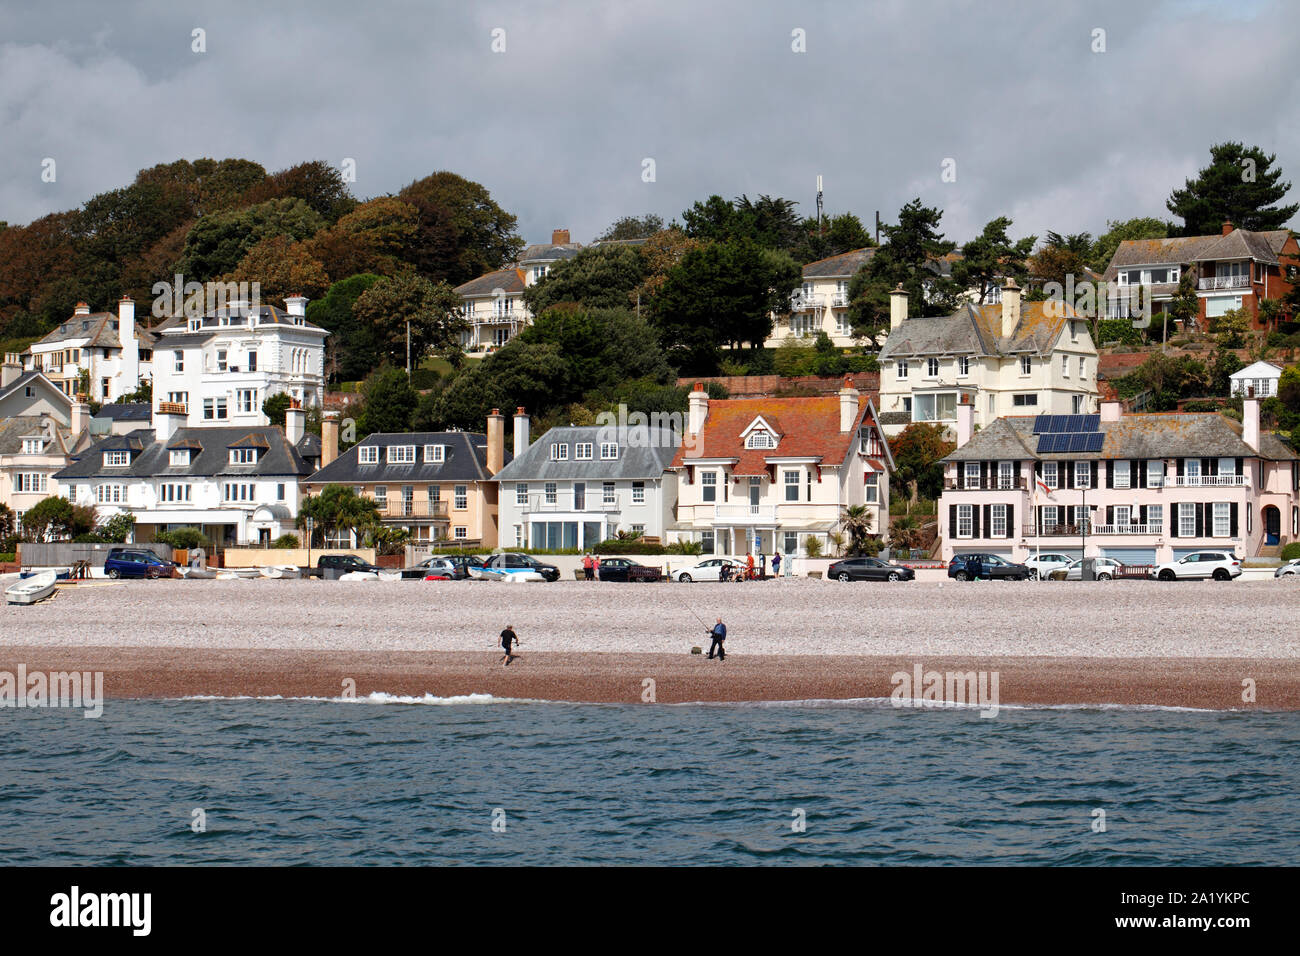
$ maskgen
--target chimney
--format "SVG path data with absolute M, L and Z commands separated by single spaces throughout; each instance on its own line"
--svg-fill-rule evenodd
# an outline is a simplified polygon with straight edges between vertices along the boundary
M 338 457 L 339 445 L 339 413 L 335 409 L 323 412 L 321 439 L 321 467 L 328 465 Z
M 707 418 L 708 412 L 709 397 L 702 383 L 697 382 L 688 397 L 688 432 L 693 435 L 700 434 Z
M 530 444 L 530 420 L 523 406 L 518 406 L 514 417 L 513 446 L 513 455 L 517 457 L 527 450 Z
M 0 388 L 6 388 L 19 378 L 23 372 L 20 353 L 5 353 L 3 363 L 0 367 Z
M 561 245 L 568 244 L 571 242 L 569 229 L 554 229 L 552 235 L 552 245 Z
M 896 288 L 890 292 L 890 324 L 891 332 L 897 329 L 908 317 L 908 294 L 900 282 Z
M 156 440 L 166 443 L 187 420 L 187 411 L 185 406 L 177 403 L 165 402 L 158 402 L 153 417 L 153 426 Z
M 1120 421 L 1122 412 L 1122 404 L 1117 400 L 1102 400 L 1099 404 L 1100 422 L 1116 422 Z
M 487 456 L 486 467 L 489 475 L 494 475 L 501 470 L 504 465 L 504 416 L 495 407 L 487 417 Z
M 850 432 L 856 425 L 859 412 L 859 392 L 854 386 L 852 377 L 846 375 L 842 387 L 839 392 L 840 420 L 840 433 Z
M 1242 413 L 1243 429 L 1242 439 L 1252 450 L 1259 451 L 1260 429 L 1260 402 L 1252 386 L 1248 386 L 1243 401 Z
M 87 303 L 83 302 L 78 302 L 75 307 L 74 311 L 74 315 L 89 315 L 89 307 Z
M 121 346 L 121 368 L 117 394 L 122 394 L 137 390 L 139 383 L 139 347 L 135 332 L 135 303 L 129 296 L 123 296 L 119 302 L 119 324 L 118 333 Z
M 973 395 L 963 392 L 959 397 L 957 408 L 956 444 L 959 449 L 971 440 L 974 433 L 974 419 L 975 411 Z
M 306 412 L 298 401 L 293 401 L 286 411 L 285 426 L 285 435 L 288 442 L 295 446 L 300 442 L 305 433 Z
M 1002 289 L 1001 313 L 1001 337 L 1010 339 L 1019 323 L 1021 314 L 1021 291 L 1013 278 L 1009 277 Z
M 1221 231 L 1221 235 L 1226 236 L 1230 234 L 1235 228 L 1233 224 L 1230 220 L 1225 220 L 1222 225 Z
M 305 317 L 305 309 L 309 299 L 299 293 L 284 298 L 287 313 L 292 316 Z
M 89 427 L 90 413 L 89 405 L 82 401 L 77 401 L 72 406 L 70 424 L 71 439 L 75 442 L 78 437 L 86 432 Z

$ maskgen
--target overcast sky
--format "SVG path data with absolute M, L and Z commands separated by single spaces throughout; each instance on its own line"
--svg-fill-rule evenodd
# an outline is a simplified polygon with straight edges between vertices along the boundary
M 1300 197 L 1300 21 L 1295 3 L 1118 0 L 1076 5 L 1011 0 L 863 2 L 647 0 L 643 2 L 392 2 L 386 0 L 295 2 L 48 1 L 39 5 L 2 0 L 0 21 L 0 219 L 19 224 L 129 183 L 139 169 L 180 158 L 244 156 L 273 171 L 306 160 L 355 161 L 357 197 L 380 195 L 442 168 L 484 184 L 532 242 L 563 226 L 584 243 L 621 215 L 655 212 L 671 220 L 697 198 L 767 193 L 797 200 L 800 213 L 813 214 L 816 175 L 824 176 L 826 210 L 892 219 L 900 205 L 916 196 L 943 209 L 946 237 L 964 242 L 997 214 L 1014 218 L 1013 235 L 1104 230 L 1106 219 L 1167 215 L 1167 194 L 1207 162 L 1210 143 L 1236 138 L 1275 153 Z M 56 182 L 40 179 L 45 158 L 56 160 Z M 205 30 L 206 52 L 192 51 L 194 29 Z M 946 159 L 955 160 L 956 182 L 941 181 Z M 495 30 L 504 31 L 504 52 L 493 52 Z M 654 181 L 643 180 L 646 159 L 653 160 Z

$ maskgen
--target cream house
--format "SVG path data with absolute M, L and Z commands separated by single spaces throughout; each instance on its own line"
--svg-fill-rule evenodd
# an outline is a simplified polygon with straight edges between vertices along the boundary
M 960 396 L 969 395 L 975 406 L 975 426 L 985 427 L 1002 415 L 1077 414 L 1097 411 L 1097 353 L 1086 323 L 1067 302 L 1053 301 L 1025 302 L 1013 280 L 1006 281 L 998 304 L 964 303 L 952 316 L 908 318 L 908 294 L 900 288 L 891 293 L 891 330 L 880 354 L 880 415 L 886 434 L 897 434 L 912 422 L 933 422 L 955 430 Z
M 877 251 L 874 247 L 853 250 L 803 265 L 801 287 L 792 293 L 790 314 L 776 318 L 772 335 L 764 342 L 767 348 L 776 348 L 787 338 L 815 338 L 819 332 L 825 332 L 837 347 L 849 347 L 861 341 L 854 337 L 848 315 L 849 296 L 848 289 L 851 278 Z

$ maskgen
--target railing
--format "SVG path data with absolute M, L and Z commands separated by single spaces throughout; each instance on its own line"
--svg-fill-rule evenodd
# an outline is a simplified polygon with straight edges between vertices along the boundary
M 1176 487 L 1192 487 L 1215 486 L 1246 487 L 1248 483 L 1245 475 L 1201 475 L 1193 476 L 1187 475 L 1166 477 L 1166 484 Z
M 622 511 L 618 495 L 608 502 L 604 497 L 601 489 L 586 493 L 583 499 L 578 500 L 572 491 L 562 492 L 558 490 L 552 498 L 543 493 L 529 493 L 525 503 L 519 504 L 517 496 L 507 488 L 503 490 L 503 494 L 509 494 L 522 513 L 613 513 Z
M 1198 280 L 1198 290 L 1240 289 L 1249 288 L 1251 284 L 1250 275 L 1230 275 L 1226 276 L 1204 277 Z
M 466 316 L 474 325 L 502 324 L 516 322 L 525 322 L 529 320 L 529 313 L 523 309 L 511 309 L 509 310 L 495 310 L 477 311 Z
M 830 303 L 832 307 L 847 307 L 849 303 L 848 292 L 840 292 L 838 291 L 832 294 Z
M 1160 525 L 1134 524 L 1120 524 L 1102 525 L 1093 525 L 1089 533 L 1095 535 L 1157 535 L 1163 533 Z
M 770 505 L 758 505 L 746 503 L 739 504 L 723 504 L 715 505 L 715 520 L 728 520 L 741 522 L 756 521 L 776 521 L 776 506 Z
M 1079 536 L 1084 533 L 1081 524 L 1045 524 L 1038 530 L 1034 524 L 1024 526 L 1022 532 L 1025 537 L 1033 537 L 1038 534 L 1045 537 L 1060 536 Z M 1089 525 L 1088 533 L 1093 534 L 1093 526 Z
M 822 295 L 796 293 L 791 295 L 791 309 L 796 312 L 803 311 L 814 311 L 822 307 L 823 299 Z
M 434 501 L 394 499 L 390 498 L 380 503 L 379 513 L 382 518 L 433 517 L 444 518 L 448 515 L 448 502 L 443 500 Z
M 1029 484 L 1024 476 L 1016 476 L 1008 483 L 1001 481 L 996 475 L 982 481 L 977 479 L 969 481 L 962 479 L 945 479 L 944 486 L 945 490 L 953 491 L 968 490 L 1026 490 Z

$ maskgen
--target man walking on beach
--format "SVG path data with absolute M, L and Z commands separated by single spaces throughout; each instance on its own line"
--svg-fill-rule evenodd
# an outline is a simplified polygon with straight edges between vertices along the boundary
M 721 618 L 718 616 L 716 626 L 709 632 L 712 642 L 708 655 L 708 659 L 713 659 L 716 650 L 719 660 L 725 660 L 725 654 L 724 643 L 726 636 L 726 627 Z
M 517 645 L 519 642 L 517 636 L 509 624 L 501 633 L 501 643 L 505 653 L 503 660 L 503 666 L 508 666 L 517 655 L 512 654 L 512 644 Z

